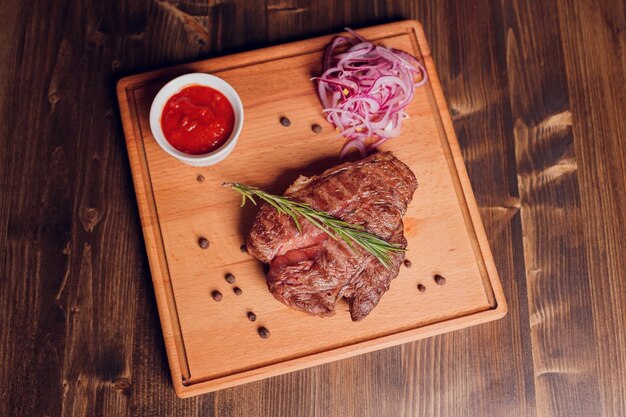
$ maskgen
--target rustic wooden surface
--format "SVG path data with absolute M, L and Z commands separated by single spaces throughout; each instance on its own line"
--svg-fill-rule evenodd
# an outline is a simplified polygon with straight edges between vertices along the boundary
M 92 2 L 8 0 L 0 13 L 0 352 L 0 416 L 78 415 L 361 416 L 620 416 L 626 414 L 626 151 L 626 56 L 626 5 L 618 0 L 497 1 L 284 1 L 205 0 L 172 2 L 148 0 Z M 176 399 L 170 381 L 114 93 L 115 81 L 125 74 L 339 30 L 346 25 L 357 27 L 412 17 L 423 22 L 448 102 L 509 304 L 509 316 L 497 322 L 187 400 Z

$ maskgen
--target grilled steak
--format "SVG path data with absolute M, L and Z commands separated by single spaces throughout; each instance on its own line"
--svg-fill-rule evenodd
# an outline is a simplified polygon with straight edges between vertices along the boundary
M 270 265 L 267 281 L 270 292 L 281 302 L 296 309 L 318 316 L 333 316 L 336 302 L 343 297 L 347 299 L 352 320 L 357 321 L 368 315 L 389 288 L 391 280 L 397 276 L 404 257 L 404 252 L 390 253 L 391 265 L 388 270 L 373 256 L 360 248 L 355 251 L 342 241 L 333 239 L 304 219 L 300 219 L 302 232 L 298 231 L 290 216 L 280 214 L 268 204 L 264 204 L 257 215 L 247 240 L 248 253 Z M 349 223 L 362 225 L 366 230 L 389 242 L 406 247 L 402 218 L 417 186 L 416 178 L 409 168 L 390 153 L 377 154 L 353 163 L 344 163 L 313 177 L 299 177 L 284 193 L 292 199 L 311 205 L 314 209 L 324 211 Z

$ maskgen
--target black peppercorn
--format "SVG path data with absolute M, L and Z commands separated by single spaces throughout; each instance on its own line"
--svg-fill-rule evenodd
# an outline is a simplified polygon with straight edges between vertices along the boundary
M 223 296 L 220 291 L 214 290 L 211 294 L 213 299 L 217 302 L 221 301 L 223 297 Z
M 235 276 L 231 273 L 227 273 L 225 276 L 225 280 L 230 284 L 232 284 L 236 282 L 236 280 Z
M 256 314 L 252 312 L 248 312 L 247 314 L 247 318 L 251 321 L 253 322 L 256 321 Z
M 258 329 L 258 333 L 261 338 L 264 339 L 268 339 L 270 336 L 270 332 L 267 328 L 263 327 L 259 327 Z
M 322 131 L 322 126 L 321 126 L 318 124 L 313 124 L 311 128 L 314 133 L 321 133 Z
M 242 294 L 242 290 L 238 287 L 234 287 L 233 290 L 233 291 L 236 295 L 240 295 Z
M 289 127 L 291 125 L 291 121 L 286 117 L 285 118 L 284 116 L 280 118 L 280 122 L 282 126 L 287 127 Z
M 210 245 L 210 242 L 205 238 L 203 237 L 198 239 L 198 245 L 203 249 L 208 249 Z

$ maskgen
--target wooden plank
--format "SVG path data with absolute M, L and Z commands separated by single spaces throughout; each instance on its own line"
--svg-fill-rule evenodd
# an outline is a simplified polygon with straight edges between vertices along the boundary
M 599 381 L 600 401 L 596 401 L 596 415 L 619 416 L 626 413 L 626 335 L 623 324 L 626 320 L 626 239 L 626 211 L 623 206 L 626 199 L 626 121 L 622 112 L 626 101 L 626 61 L 624 53 L 626 22 L 624 2 L 608 1 L 593 5 L 581 1 L 571 2 L 558 1 L 560 26 L 572 115 L 574 146 L 578 163 L 581 215 L 584 220 L 580 232 L 587 243 L 585 250 L 588 261 L 589 293 L 593 305 L 587 320 L 592 317 L 596 338 L 596 364 Z
M 504 10 L 505 22 L 507 26 L 507 63 L 512 113 L 515 123 L 514 134 L 524 242 L 524 247 L 537 406 L 543 415 L 562 416 L 587 416 L 597 413 L 599 402 L 598 377 L 594 359 L 597 355 L 593 322 L 588 319 L 591 308 L 590 289 L 585 239 L 582 233 L 584 218 L 580 206 L 577 156 L 574 149 L 571 129 L 572 123 L 559 26 L 552 24 L 558 20 L 556 4 L 549 2 L 528 3 L 516 1 L 507 4 Z M 562 261 L 553 262 L 558 255 Z M 577 324 L 564 327 L 563 323 Z M 581 339 L 589 342 L 581 345 Z M 581 362 L 581 356 L 589 359 Z
M 13 144 L 10 139 L 12 130 L 18 116 L 12 111 L 16 98 L 16 91 L 14 87 L 14 80 L 19 72 L 19 51 L 20 35 L 23 35 L 23 19 L 19 19 L 21 10 L 16 4 L 11 7 L 7 7 L 7 12 L 0 15 L 0 43 L 6 46 L 0 50 L 0 60 L 5 63 L 0 69 L 0 211 L 0 271 L 8 256 L 8 227 L 10 210 L 11 192 L 10 184 L 14 175 L 9 157 L 12 152 Z M 3 326 L 0 330 L 0 341 L 9 343 L 8 331 L 8 326 Z M 2 380 L 3 372 L 4 368 L 0 368 L 0 380 Z M 6 317 L 8 311 L 2 311 L 5 315 L 0 317 Z M 8 360 L 8 356 L 1 358 Z M 8 279 L 4 283 L 8 285 Z M 0 399 L 4 398 L 1 393 Z
M 410 205 L 405 219 L 409 246 L 419 253 L 435 247 L 428 259 L 415 258 L 413 268 L 402 273 L 396 286 L 363 325 L 355 326 L 344 314 L 325 319 L 322 327 L 317 319 L 294 312 L 275 302 L 267 293 L 257 263 L 239 252 L 242 237 L 239 215 L 231 211 L 237 197 L 220 187 L 225 177 L 283 190 L 291 180 L 290 175 L 280 175 L 287 183 L 276 185 L 276 172 L 296 172 L 320 159 L 329 160 L 337 153 L 336 141 L 323 141 L 324 137 L 332 138 L 333 132 L 317 135 L 318 153 L 307 160 L 303 146 L 313 139 L 309 124 L 290 129 L 289 146 L 283 145 L 280 154 L 267 146 L 269 137 L 275 139 L 276 119 L 287 108 L 293 120 L 317 120 L 320 115 L 315 91 L 307 87 L 310 74 L 319 63 L 321 50 L 331 37 L 326 37 L 125 78 L 117 88 L 157 297 L 175 387 L 180 395 L 189 395 L 281 373 L 420 337 L 501 316 L 506 310 L 492 260 L 447 112 L 440 120 L 439 111 L 445 104 L 422 31 L 410 21 L 362 30 L 363 35 L 409 51 L 418 44 L 430 74 L 432 89 L 418 90 L 416 99 L 408 110 L 416 122 L 407 124 L 406 138 L 420 138 L 411 149 L 403 148 L 402 157 L 422 179 L 421 196 Z M 176 73 L 207 70 L 226 79 L 238 90 L 248 114 L 240 145 L 229 158 L 229 163 L 203 169 L 183 166 L 161 151 L 150 136 L 147 120 L 151 99 L 159 85 Z M 224 287 L 223 274 L 233 271 L 237 275 L 260 317 L 270 317 L 274 336 L 266 342 L 251 334 L 238 302 L 207 303 L 211 289 Z M 412 274 L 429 286 L 428 276 L 438 273 L 448 276 L 449 284 L 418 297 Z M 196 243 L 198 232 L 208 237 L 212 244 L 207 256 L 200 257 Z M 268 80 L 281 69 L 282 90 L 276 90 Z M 207 212 L 217 215 L 222 221 L 210 223 Z M 411 225 L 419 221 L 421 236 L 416 236 Z M 200 172 L 207 179 L 200 186 L 195 178 Z M 184 206 L 180 205 L 180 190 L 185 190 Z M 396 141 L 384 147 L 393 151 Z M 201 319 L 220 316 L 218 321 Z M 446 236 L 434 231 L 446 229 Z M 258 57 L 262 62 L 249 65 Z M 218 362 L 210 360 L 216 357 L 224 358 Z
M 119 231 L 132 229 L 132 207 L 113 173 L 123 169 L 123 149 L 109 146 L 118 132 L 105 74 L 109 67 L 98 64 L 103 39 L 88 18 L 86 28 L 57 24 L 67 17 L 68 10 L 63 4 L 49 3 L 42 7 L 24 4 L 19 10 L 21 27 L 15 32 L 19 41 L 12 65 L 20 74 L 12 79 L 11 112 L 15 115 L 10 126 L 12 146 L 7 156 L 12 176 L 7 184 L 10 208 L 5 258 L 2 263 L 3 287 L 2 294 L 10 294 L 12 302 L 2 302 L 9 310 L 3 313 L 3 323 L 9 323 L 13 336 L 10 341 L 2 340 L 2 350 L 12 356 L 3 362 L 11 373 L 10 385 L 5 389 L 12 398 L 8 415 L 69 415 L 93 408 L 108 408 L 112 414 L 127 414 L 127 397 L 111 387 L 130 372 L 125 352 L 132 348 L 132 323 L 121 319 L 133 315 L 134 303 L 124 303 L 117 291 L 133 299 L 132 286 L 133 257 L 126 254 L 128 248 Z M 94 326 L 105 311 L 113 320 Z M 71 9 L 69 19 L 77 19 L 78 9 Z M 72 69 L 82 65 L 85 70 L 77 76 Z M 102 263 L 99 259 L 116 259 L 112 264 Z M 77 117 L 79 103 L 84 114 L 84 118 Z M 117 215 L 105 217 L 105 207 Z
M 267 18 L 268 40 L 273 42 L 282 41 L 286 38 L 291 38 L 295 36 L 301 36 L 305 35 L 311 31 L 312 18 L 312 10 L 314 2 L 310 0 L 269 0 L 267 3 Z
M 193 57 L 197 58 L 225 51 L 238 50 L 244 48 L 249 49 L 266 42 L 265 6 L 260 2 L 247 3 L 243 0 L 238 0 L 225 2 L 214 0 L 201 1 L 189 0 L 176 1 L 168 0 L 159 0 L 140 7 L 150 7 L 150 21 L 158 23 L 160 30 L 150 31 L 144 34 L 151 37 L 144 42 L 145 47 L 157 46 L 157 49 L 149 49 L 143 59 L 153 60 L 158 57 L 168 59 L 164 62 L 179 62 Z M 160 66 L 164 66 L 163 60 Z
M 16 188 L 10 185 L 19 178 L 19 161 L 13 161 L 14 154 L 18 153 L 18 144 L 11 139 L 15 128 L 26 128 L 25 124 L 14 109 L 20 105 L 19 95 L 21 91 L 18 82 L 23 63 L 21 48 L 27 29 L 27 21 L 25 17 L 30 9 L 20 2 L 14 2 L 3 7 L 4 11 L 0 16 L 0 58 L 4 64 L 0 68 L 0 248 L 0 317 L 2 321 L 0 330 L 0 415 L 24 415 L 36 409 L 32 396 L 34 390 L 35 378 L 28 375 L 30 370 L 29 363 L 32 359 L 32 346 L 28 346 L 32 340 L 36 325 L 33 318 L 35 314 L 26 312 L 19 314 L 21 307 L 32 299 L 31 284 L 23 278 L 32 276 L 34 268 L 29 267 L 33 246 L 29 241 L 33 236 L 26 224 L 17 228 L 12 220 L 13 212 L 18 204 L 24 208 L 24 200 L 17 199 Z M 58 399 L 48 394 L 42 393 L 41 403 L 47 403 L 53 410 L 58 404 Z M 31 383 L 26 391 L 22 385 L 25 380 Z M 14 377 L 20 374 L 24 375 L 23 379 Z
M 305 38 L 327 33 L 340 32 L 347 26 L 356 29 L 386 22 L 403 20 L 409 16 L 416 16 L 411 10 L 416 2 L 396 1 L 377 2 L 369 1 L 338 1 L 334 0 L 322 1 L 300 0 L 267 0 L 267 16 L 268 38 L 271 42 L 276 43 Z
M 493 415 L 514 416 L 535 414 L 531 356 L 528 332 L 524 267 L 522 252 L 518 194 L 516 180 L 513 143 L 509 140 L 512 123 L 509 110 L 501 8 L 499 2 L 453 2 L 419 3 L 416 12 L 425 19 L 424 24 L 445 93 L 476 197 L 509 303 L 509 314 L 505 319 L 486 325 L 403 346 L 404 366 L 408 371 L 401 415 L 439 416 L 458 415 L 488 416 Z M 491 358 L 502 358 L 507 364 L 501 367 L 492 367 Z M 481 47 L 475 46 L 478 39 Z

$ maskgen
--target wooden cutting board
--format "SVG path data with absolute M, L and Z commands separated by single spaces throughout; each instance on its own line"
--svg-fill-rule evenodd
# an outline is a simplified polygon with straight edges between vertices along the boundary
M 324 120 L 311 76 L 320 73 L 322 51 L 333 35 L 192 63 L 124 78 L 118 84 L 118 96 L 150 267 L 175 391 L 183 398 L 328 362 L 501 318 L 507 313 L 506 303 L 422 26 L 414 21 L 405 21 L 358 30 L 361 35 L 382 44 L 408 51 L 424 61 L 430 77 L 428 85 L 417 89 L 401 136 L 383 145 L 413 169 L 420 185 L 404 219 L 411 267 L 403 267 L 376 309 L 362 322 L 352 322 L 343 301 L 332 318 L 312 317 L 282 305 L 267 291 L 262 265 L 240 250 L 257 209 L 253 206 L 239 207 L 240 199 L 235 192 L 220 187 L 223 181 L 243 182 L 279 194 L 301 174 L 315 175 L 340 162 L 338 155 L 344 141 Z M 238 92 L 244 105 L 245 123 L 237 147 L 227 159 L 216 166 L 199 168 L 185 165 L 162 152 L 151 135 L 148 118 L 151 102 L 161 86 L 176 76 L 191 72 L 208 72 L 227 80 Z M 270 339 L 261 339 L 256 331 L 262 325 L 271 331 Z M 209 249 L 201 249 L 197 242 L 201 236 L 211 241 Z M 291 127 L 284 127 L 278 122 L 281 115 L 291 119 Z M 314 122 L 323 126 L 323 132 L 315 135 L 310 128 Z M 224 298 L 218 303 L 211 298 L 212 291 L 220 291 Z M 224 278 L 227 273 L 235 274 L 236 284 L 229 284 Z M 250 310 L 258 319 L 252 323 L 246 316 Z M 242 290 L 241 296 L 233 294 L 235 285 Z

